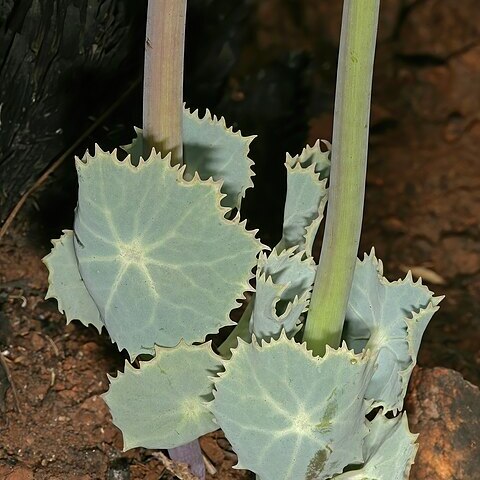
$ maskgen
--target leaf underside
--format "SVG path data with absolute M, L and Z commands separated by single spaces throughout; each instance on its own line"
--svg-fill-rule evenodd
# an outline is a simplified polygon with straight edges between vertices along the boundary
M 374 400 L 374 406 L 382 406 L 385 412 L 393 410 L 401 410 L 411 372 L 415 364 L 422 335 L 432 316 L 437 310 L 442 297 L 434 297 L 432 292 L 419 281 L 414 282 L 410 274 L 403 280 L 390 282 L 383 277 L 382 261 L 376 260 L 373 249 L 369 256 L 365 255 L 364 261 L 357 261 L 352 288 L 347 308 L 344 338 L 350 348 L 358 352 L 365 348 L 370 349 L 378 355 L 378 366 L 367 392 L 367 398 Z
M 156 347 L 155 358 L 147 362 L 141 362 L 141 369 L 134 369 L 127 361 L 124 373 L 119 373 L 116 378 L 110 378 L 110 387 L 104 398 L 110 409 L 115 424 L 122 430 L 125 450 L 136 447 L 160 449 L 173 448 L 182 445 L 218 428 L 205 404 L 212 399 L 212 382 L 209 378 L 221 369 L 220 359 L 213 353 L 209 343 L 198 346 L 189 346 L 183 342 L 173 348 Z
M 237 453 L 239 460 L 237 468 L 248 468 L 265 480 L 276 480 L 280 478 L 287 480 L 324 480 L 342 471 L 347 464 L 362 462 L 362 442 L 368 431 L 365 425 L 365 417 L 369 404 L 362 399 L 372 374 L 373 365 L 368 354 L 356 355 L 344 348 L 337 350 L 329 349 L 323 358 L 315 357 L 302 346 L 282 335 L 279 339 L 260 345 L 256 342 L 248 343 L 240 341 L 230 360 L 224 362 L 225 370 L 215 381 L 214 400 L 210 405 L 210 409 Z

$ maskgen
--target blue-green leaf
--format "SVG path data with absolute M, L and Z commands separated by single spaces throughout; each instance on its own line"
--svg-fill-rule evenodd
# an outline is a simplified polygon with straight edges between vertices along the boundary
M 365 347 L 378 354 L 378 366 L 367 392 L 367 398 L 374 400 L 374 406 L 382 406 L 385 411 L 402 409 L 403 401 L 411 371 L 415 362 L 422 334 L 433 314 L 437 309 L 442 297 L 434 297 L 432 292 L 419 281 L 414 282 L 410 274 L 403 280 L 390 282 L 383 277 L 383 267 L 381 261 L 377 260 L 373 251 L 361 261 L 357 261 L 352 288 L 347 309 L 344 337 L 348 345 L 359 353 Z
M 183 342 L 173 348 L 156 347 L 154 359 L 142 363 L 139 369 L 135 369 L 127 361 L 124 373 L 118 373 L 117 378 L 110 378 L 110 387 L 104 398 L 110 409 L 114 422 L 122 431 L 125 450 L 136 447 L 160 449 L 173 448 L 182 445 L 218 428 L 206 404 L 212 397 L 212 381 L 210 377 L 216 374 L 221 368 L 220 359 L 213 353 L 209 344 L 190 346 Z
M 58 239 L 52 241 L 54 248 L 43 260 L 49 271 L 49 287 L 45 298 L 55 298 L 58 303 L 58 308 L 60 312 L 64 312 L 68 323 L 73 320 L 78 320 L 86 326 L 91 324 L 100 332 L 104 325 L 102 321 L 97 307 L 85 286 L 79 271 L 73 243 L 74 237 L 73 231 L 69 230 L 64 230 L 62 236 Z
M 240 340 L 230 360 L 224 361 L 225 371 L 215 379 L 214 401 L 209 406 L 216 420 L 227 436 L 239 458 L 238 468 L 248 468 L 265 480 L 325 480 L 340 472 L 349 464 L 362 462 L 362 443 L 368 431 L 365 418 L 369 405 L 363 398 L 372 374 L 374 364 L 369 353 L 358 355 L 344 348 L 337 350 L 328 349 L 323 358 L 313 356 L 304 345 L 299 345 L 282 334 L 279 339 L 259 345 L 256 341 L 249 343 Z
M 259 258 L 256 275 L 256 290 L 250 322 L 250 332 L 260 339 L 267 339 L 277 336 L 283 329 L 289 338 L 298 332 L 300 315 L 307 309 L 315 274 L 315 264 L 311 257 L 305 258 L 305 252 L 301 251 L 295 254 L 296 247 L 278 253 L 275 248 L 268 257 L 262 253 Z
M 90 294 L 94 300 L 110 335 L 120 348 L 126 348 L 132 358 L 141 353 L 152 353 L 153 345 L 175 346 L 182 338 L 189 343 L 202 341 L 206 335 L 232 323 L 228 313 L 236 307 L 244 292 L 251 289 L 248 282 L 262 244 L 239 221 L 238 215 L 233 221 L 225 219 L 226 209 L 219 205 L 221 196 L 219 184 L 212 180 L 202 181 L 196 175 L 189 183 L 183 179 L 183 168 L 171 167 L 168 160 L 155 153 L 146 161 L 141 160 L 135 168 L 128 159 L 122 162 L 117 160 L 114 153 L 107 153 L 97 149 L 96 154 L 77 161 L 79 181 L 79 202 L 75 217 L 75 249 L 81 275 Z
M 245 195 L 245 191 L 253 185 L 252 179 L 253 173 L 251 169 L 253 162 L 248 156 L 250 143 L 256 136 L 243 137 L 240 132 L 234 132 L 232 128 L 227 128 L 225 119 L 212 116 L 208 110 L 201 119 L 197 111 L 191 112 L 187 109 L 183 118 L 183 132 L 184 148 L 183 159 L 186 165 L 186 178 L 192 178 L 196 171 L 203 180 L 210 178 L 222 182 L 221 191 L 226 195 L 221 204 L 230 208 L 240 208 L 241 201 Z
M 327 199 L 326 178 L 329 172 L 329 151 L 322 152 L 318 141 L 313 147 L 307 146 L 300 155 L 294 157 L 288 156 L 285 164 L 287 171 L 287 191 L 284 214 L 283 229 L 283 235 L 278 250 L 287 249 L 297 245 L 300 250 L 305 250 L 307 255 L 311 257 L 313 241 L 323 216 L 323 212 Z
M 370 431 L 365 440 L 363 449 L 365 463 L 361 468 L 349 471 L 334 478 L 340 480 L 405 480 L 409 478 L 410 470 L 415 458 L 417 447 L 415 443 L 417 436 L 410 433 L 406 414 L 388 420 L 384 415 L 377 415 L 369 425 Z
M 221 192 L 226 195 L 222 200 L 222 205 L 229 208 L 239 208 L 246 190 L 253 186 L 252 178 L 254 174 L 252 170 L 253 161 L 248 157 L 250 145 L 255 136 L 245 137 L 239 132 L 234 132 L 232 128 L 227 128 L 225 119 L 214 116 L 207 110 L 201 119 L 197 111 L 192 112 L 185 108 L 183 118 L 183 161 L 186 166 L 185 177 L 188 181 L 197 173 L 201 179 L 206 180 L 212 178 L 221 183 Z M 134 164 L 138 164 L 140 158 L 145 156 L 142 130 L 135 127 L 135 137 L 132 144 L 122 147 L 127 153 L 131 154 Z

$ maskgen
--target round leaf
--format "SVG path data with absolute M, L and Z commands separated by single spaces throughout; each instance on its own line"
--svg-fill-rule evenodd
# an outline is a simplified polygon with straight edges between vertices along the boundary
M 208 378 L 218 372 L 221 367 L 220 359 L 213 353 L 209 344 L 198 346 L 189 346 L 182 342 L 175 348 L 156 348 L 155 358 L 147 362 L 142 362 L 139 370 L 126 363 L 124 373 L 119 373 L 116 378 L 110 378 L 110 387 L 104 398 L 110 409 L 114 423 L 122 430 L 125 450 L 136 447 L 159 449 L 173 448 L 189 442 L 208 432 L 216 430 L 218 426 L 214 423 L 212 415 L 204 404 L 212 398 L 212 381 Z
M 202 182 L 197 176 L 189 183 L 182 179 L 183 170 L 170 166 L 168 160 L 153 152 L 148 161 L 141 160 L 135 168 L 127 158 L 123 163 L 117 160 L 114 153 L 107 153 L 97 149 L 94 157 L 87 156 L 77 162 L 79 182 L 79 202 L 75 218 L 75 249 L 81 274 L 87 288 L 98 307 L 108 331 L 120 349 L 126 348 L 132 358 L 141 353 L 152 353 L 153 345 L 174 346 L 183 338 L 187 343 L 202 341 L 206 335 L 232 323 L 228 313 L 236 307 L 244 292 L 251 289 L 248 283 L 258 253 L 262 246 L 237 218 L 232 221 L 223 218 L 227 210 L 219 206 L 221 196 L 218 184 L 211 180 Z
M 248 468 L 265 480 L 291 479 L 322 480 L 341 472 L 347 464 L 362 462 L 362 442 L 368 431 L 365 418 L 369 404 L 362 399 L 372 374 L 373 364 L 368 353 L 363 355 L 356 355 L 344 348 L 337 350 L 328 349 L 324 358 L 313 357 L 304 345 L 299 345 L 282 334 L 279 339 L 260 345 L 254 340 L 250 345 L 241 339 L 230 360 L 224 362 L 225 372 L 215 379 L 214 400 L 210 407 L 218 423 L 227 436 L 239 458 L 239 468 Z

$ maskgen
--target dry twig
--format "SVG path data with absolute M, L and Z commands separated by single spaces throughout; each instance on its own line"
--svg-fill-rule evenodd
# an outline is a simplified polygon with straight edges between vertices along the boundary
M 17 391 L 8 365 L 2 352 L 0 352 L 0 363 L 5 372 L 6 375 L 11 388 L 14 400 L 15 406 L 17 410 L 17 412 L 21 414 L 22 412 Z
M 198 477 L 192 474 L 189 469 L 187 465 L 182 463 L 178 463 L 171 460 L 165 455 L 161 451 L 157 451 L 152 453 L 153 456 L 161 460 L 167 471 L 177 477 L 181 480 L 198 480 Z

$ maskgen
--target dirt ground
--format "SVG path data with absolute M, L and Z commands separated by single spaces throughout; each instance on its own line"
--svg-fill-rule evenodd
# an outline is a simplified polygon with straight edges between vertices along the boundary
M 480 159 L 480 12 L 476 0 L 463 0 L 460 8 L 455 0 L 384 0 L 380 24 L 372 112 L 372 130 L 362 251 L 375 245 L 378 257 L 384 261 L 386 276 L 393 280 L 409 269 L 422 276 L 433 291 L 447 296 L 427 330 L 418 363 L 426 367 L 441 366 L 455 369 L 475 385 L 480 385 Z M 40 260 L 50 249 L 33 197 L 0 247 L 0 346 L 17 394 L 8 388 L 4 401 L 0 377 L 0 479 L 16 480 L 165 479 L 176 478 L 151 451 L 139 449 L 124 454 L 121 450 L 121 439 L 100 396 L 107 388 L 106 374 L 115 372 L 124 362 L 105 336 L 76 324 L 66 326 L 53 301 L 43 301 L 47 286 L 47 273 Z M 264 0 L 257 11 L 255 36 L 249 47 L 258 50 L 260 59 L 286 49 L 302 49 L 312 53 L 316 73 L 312 77 L 313 101 L 331 84 L 339 20 L 338 2 L 299 0 L 297 9 L 287 0 Z M 253 478 L 247 472 L 229 470 L 236 460 L 225 439 L 217 432 L 202 440 L 202 448 L 218 473 L 207 478 L 224 480 Z M 312 101 L 309 139 L 330 138 L 332 113 Z
M 32 217 L 23 217 L 18 230 L 0 246 L 0 300 L 2 304 L 0 325 L 8 325 L 7 333 L 1 339 L 2 353 L 12 377 L 16 395 L 9 389 L 4 400 L 0 382 L 0 479 L 17 480 L 90 480 L 97 479 L 120 480 L 164 480 L 176 478 L 162 466 L 162 461 L 152 452 L 140 448 L 123 454 L 121 434 L 111 423 L 107 407 L 100 396 L 108 389 L 107 373 L 113 374 L 123 366 L 124 360 L 105 335 L 99 336 L 95 331 L 74 323 L 67 326 L 54 301 L 44 301 L 48 275 L 40 259 L 47 251 L 47 245 L 38 245 L 38 238 L 31 238 Z M 248 479 L 250 473 L 230 470 L 237 459 L 220 431 L 202 439 L 202 448 L 218 472 L 213 478 L 230 479 Z

